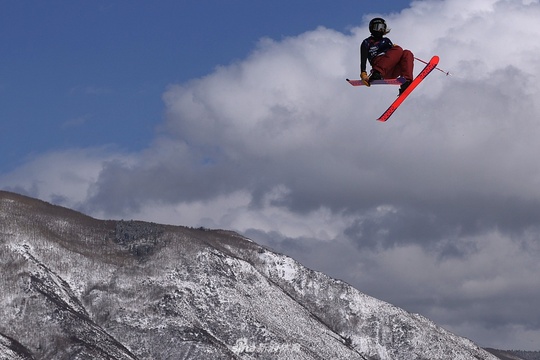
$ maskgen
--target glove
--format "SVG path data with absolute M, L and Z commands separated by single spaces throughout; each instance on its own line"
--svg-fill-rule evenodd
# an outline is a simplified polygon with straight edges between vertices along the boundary
M 360 75 L 360 77 L 363 83 L 368 87 L 370 86 L 369 79 L 369 77 L 367 73 L 368 72 L 362 71 Z

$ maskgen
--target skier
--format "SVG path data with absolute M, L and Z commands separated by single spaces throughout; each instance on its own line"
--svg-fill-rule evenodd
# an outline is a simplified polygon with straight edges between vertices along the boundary
M 384 36 L 391 31 L 387 28 L 385 20 L 381 18 L 374 18 L 369 22 L 370 37 L 364 39 L 360 47 L 360 57 L 361 79 L 364 84 L 369 87 L 371 81 L 387 78 L 387 79 L 396 78 L 400 76 L 404 78 L 405 82 L 400 87 L 399 94 L 401 94 L 410 84 L 413 79 L 414 54 L 408 50 L 403 50 L 400 46 L 393 44 L 391 40 Z M 372 69 L 369 76 L 366 71 L 366 63 L 368 59 Z

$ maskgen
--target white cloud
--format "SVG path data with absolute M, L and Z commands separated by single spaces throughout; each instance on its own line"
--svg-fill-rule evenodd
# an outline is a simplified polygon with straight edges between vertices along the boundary
M 0 181 L 3 189 L 14 191 L 65 206 L 74 208 L 79 206 L 87 200 L 89 190 L 93 187 L 105 162 L 114 160 L 130 161 L 130 156 L 124 155 L 106 147 L 98 148 L 74 149 L 67 151 L 53 151 L 32 157 L 23 165 L 8 174 L 0 175 Z

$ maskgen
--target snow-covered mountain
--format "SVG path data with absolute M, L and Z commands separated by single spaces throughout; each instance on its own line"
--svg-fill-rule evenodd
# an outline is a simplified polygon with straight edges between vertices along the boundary
M 410 313 L 364 294 L 343 282 L 306 268 L 287 256 L 275 253 L 233 232 L 179 227 L 132 221 L 104 221 L 91 218 L 77 212 L 8 192 L 0 192 L 0 263 L 2 275 L 0 279 L 0 359 L 371 359 L 466 359 L 498 359 L 468 340 L 450 333 L 420 315 Z

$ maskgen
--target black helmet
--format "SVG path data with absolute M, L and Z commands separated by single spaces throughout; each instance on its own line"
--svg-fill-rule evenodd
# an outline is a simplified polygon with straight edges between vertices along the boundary
M 389 28 L 387 31 L 387 28 L 385 20 L 381 18 L 375 18 L 370 21 L 369 25 L 369 29 L 371 34 L 376 36 L 377 35 L 381 36 L 386 34 L 390 32 Z

